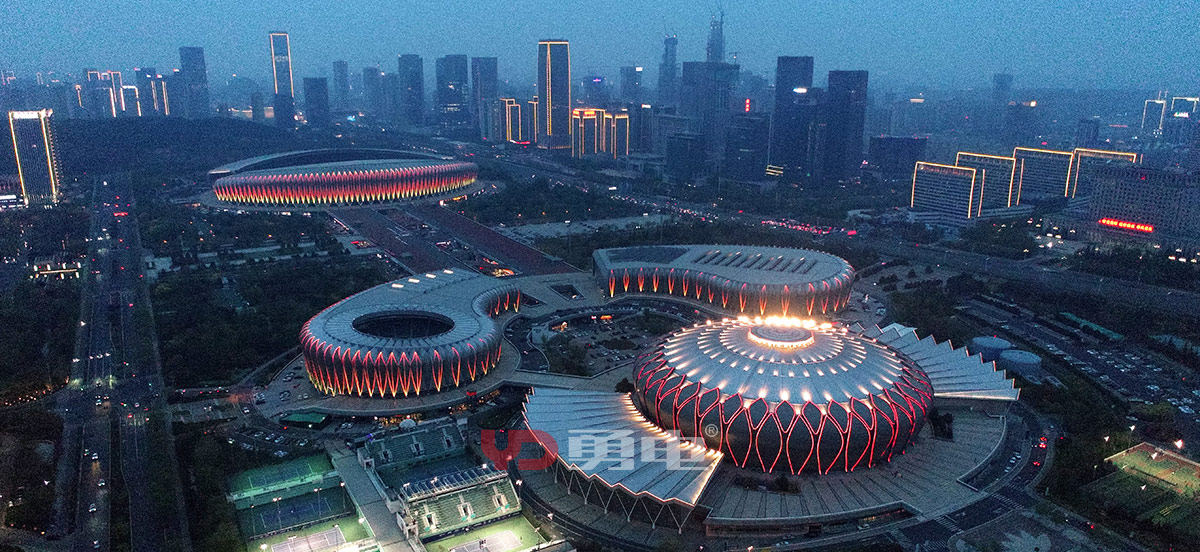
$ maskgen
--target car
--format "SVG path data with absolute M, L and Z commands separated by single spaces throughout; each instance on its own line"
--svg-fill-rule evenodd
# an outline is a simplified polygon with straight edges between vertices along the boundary
M 95 503 L 91 503 L 88 510 L 89 513 L 93 513 L 97 511 L 97 507 Z
M 98 540 L 94 540 L 93 543 L 92 548 L 95 549 L 99 549 L 100 547 L 100 541 Z
M 98 487 L 104 487 L 106 486 L 106 482 L 105 479 L 101 478 L 98 482 Z
M 98 453 L 93 452 L 91 455 L 91 460 L 96 461 L 100 460 L 99 459 Z

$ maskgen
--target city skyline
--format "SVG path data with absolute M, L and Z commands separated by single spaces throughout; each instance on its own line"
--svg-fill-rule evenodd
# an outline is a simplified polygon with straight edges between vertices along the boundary
M 614 81 L 623 65 L 645 66 L 656 74 L 664 34 L 679 36 L 679 61 L 705 60 L 710 21 L 717 7 L 691 6 L 679 1 L 629 7 L 618 3 L 587 4 L 590 10 L 627 15 L 618 49 L 610 32 L 578 25 L 566 33 L 559 22 L 584 7 L 582 2 L 559 3 L 550 10 L 532 3 L 513 6 L 508 16 L 496 17 L 465 2 L 397 7 L 375 2 L 349 9 L 281 10 L 273 1 L 249 7 L 222 2 L 180 7 L 155 0 L 136 12 L 97 2 L 52 14 L 27 0 L 14 0 L 14 18 L 3 32 L 9 58 L 0 61 L 3 68 L 31 78 L 36 70 L 74 73 L 92 65 L 127 69 L 138 66 L 176 67 L 178 46 L 193 45 L 205 47 L 211 83 L 223 83 L 236 73 L 268 85 L 271 76 L 260 55 L 262 35 L 273 29 L 291 29 L 296 77 L 332 77 L 332 62 L 345 58 L 352 67 L 377 64 L 386 72 L 400 53 L 417 53 L 430 60 L 451 54 L 500 57 L 501 81 L 531 89 L 537 82 L 529 46 L 545 36 L 561 36 L 575 45 L 574 75 L 601 74 Z M 1098 6 L 1033 6 L 1015 2 L 985 7 L 918 6 L 901 10 L 881 1 L 853 5 L 787 6 L 768 4 L 729 6 L 724 16 L 725 56 L 741 65 L 744 71 L 772 76 L 777 55 L 814 56 L 818 87 L 829 69 L 861 69 L 870 71 L 875 90 L 918 86 L 930 88 L 988 88 L 992 72 L 1014 72 L 1018 88 L 1185 88 L 1200 79 L 1200 68 L 1186 62 L 1200 54 L 1200 48 L 1183 33 L 1129 31 L 1156 28 L 1156 21 L 1185 21 L 1188 14 L 1184 3 L 1156 4 L 1135 9 L 1110 1 Z M 187 21 L 175 32 L 149 32 L 146 13 L 158 13 L 163 21 Z M 78 20 L 108 29 L 107 33 L 82 33 Z M 507 27 L 512 19 L 524 22 L 517 30 Z M 235 7 L 242 17 L 225 18 Z

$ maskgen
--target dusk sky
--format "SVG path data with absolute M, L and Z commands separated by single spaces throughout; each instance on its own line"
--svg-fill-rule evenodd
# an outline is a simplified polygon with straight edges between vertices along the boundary
M 516 85 L 533 82 L 536 39 L 563 37 L 572 41 L 573 75 L 600 74 L 615 79 L 620 65 L 646 66 L 645 84 L 654 87 L 664 31 L 679 35 L 679 61 L 703 59 L 708 23 L 718 3 L 677 0 L 622 2 L 607 0 L 514 1 L 415 0 L 399 1 L 161 0 L 0 0 L 7 21 L 0 27 L 0 67 L 26 75 L 39 69 L 77 73 L 83 67 L 126 70 L 138 65 L 154 66 L 163 73 L 178 65 L 177 47 L 185 44 L 205 47 L 211 84 L 220 85 L 236 72 L 266 84 L 269 74 L 267 31 L 285 30 L 291 33 L 295 76 L 329 76 L 331 61 L 345 58 L 354 72 L 378 63 L 384 71 L 394 71 L 397 53 L 416 53 L 426 58 L 426 74 L 432 79 L 434 57 L 454 53 L 500 57 L 500 77 Z M 1141 2 L 1102 0 L 1089 2 L 1001 1 L 989 2 L 923 2 L 868 0 L 851 2 L 725 1 L 727 52 L 737 52 L 742 67 L 771 77 L 777 55 L 814 55 L 819 85 L 829 69 L 868 69 L 874 90 L 910 85 L 960 88 L 990 86 L 990 74 L 1006 70 L 1016 74 L 1016 87 L 1168 88 L 1181 93 L 1200 92 L 1200 22 L 1194 1 Z

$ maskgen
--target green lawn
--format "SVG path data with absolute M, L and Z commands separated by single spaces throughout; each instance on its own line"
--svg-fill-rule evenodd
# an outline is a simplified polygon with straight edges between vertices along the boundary
M 484 526 L 462 534 L 424 544 L 428 552 L 446 552 L 459 545 L 469 542 L 476 541 L 488 536 L 506 531 L 510 531 L 521 540 L 522 546 L 517 550 L 523 550 L 541 543 L 545 542 L 528 521 L 522 515 Z
M 346 541 L 351 543 L 371 536 L 364 524 L 360 524 L 356 516 L 347 516 L 318 524 L 299 530 L 283 533 L 266 538 L 248 542 L 246 546 L 247 552 L 262 552 L 264 544 L 269 552 L 271 546 L 285 541 L 291 538 L 314 534 L 331 529 L 336 524 Z

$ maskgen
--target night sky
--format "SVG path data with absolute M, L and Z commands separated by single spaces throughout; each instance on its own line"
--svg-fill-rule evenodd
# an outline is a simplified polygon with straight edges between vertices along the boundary
M 432 78 L 434 57 L 452 53 L 499 56 L 501 77 L 515 87 L 534 84 L 535 48 L 538 38 L 565 38 L 571 40 L 574 78 L 600 73 L 615 81 L 619 65 L 645 65 L 645 85 L 654 86 L 665 31 L 679 35 L 679 61 L 703 59 L 709 20 L 718 3 L 670 0 L 628 2 L 565 0 L 464 1 L 460 0 L 323 1 L 233 0 L 0 0 L 6 21 L 0 25 L 0 68 L 17 70 L 19 76 L 43 69 L 76 73 L 83 67 L 126 70 L 138 65 L 153 66 L 163 73 L 178 65 L 177 47 L 196 44 L 206 49 L 210 82 L 218 86 L 235 72 L 264 84 L 269 81 L 268 30 L 290 31 L 296 77 L 329 75 L 332 60 L 347 59 L 353 72 L 378 63 L 384 71 L 394 71 L 397 53 L 417 53 L 426 58 L 426 74 Z M 950 88 L 989 87 L 992 72 L 1014 72 L 1017 88 L 1167 88 L 1182 93 L 1200 91 L 1200 22 L 1195 1 L 1130 1 L 1050 2 L 1035 0 L 924 2 L 871 0 L 847 1 L 725 1 L 727 52 L 737 52 L 743 68 L 770 76 L 777 55 L 814 55 L 819 86 L 829 69 L 868 69 L 875 90 L 913 86 Z

